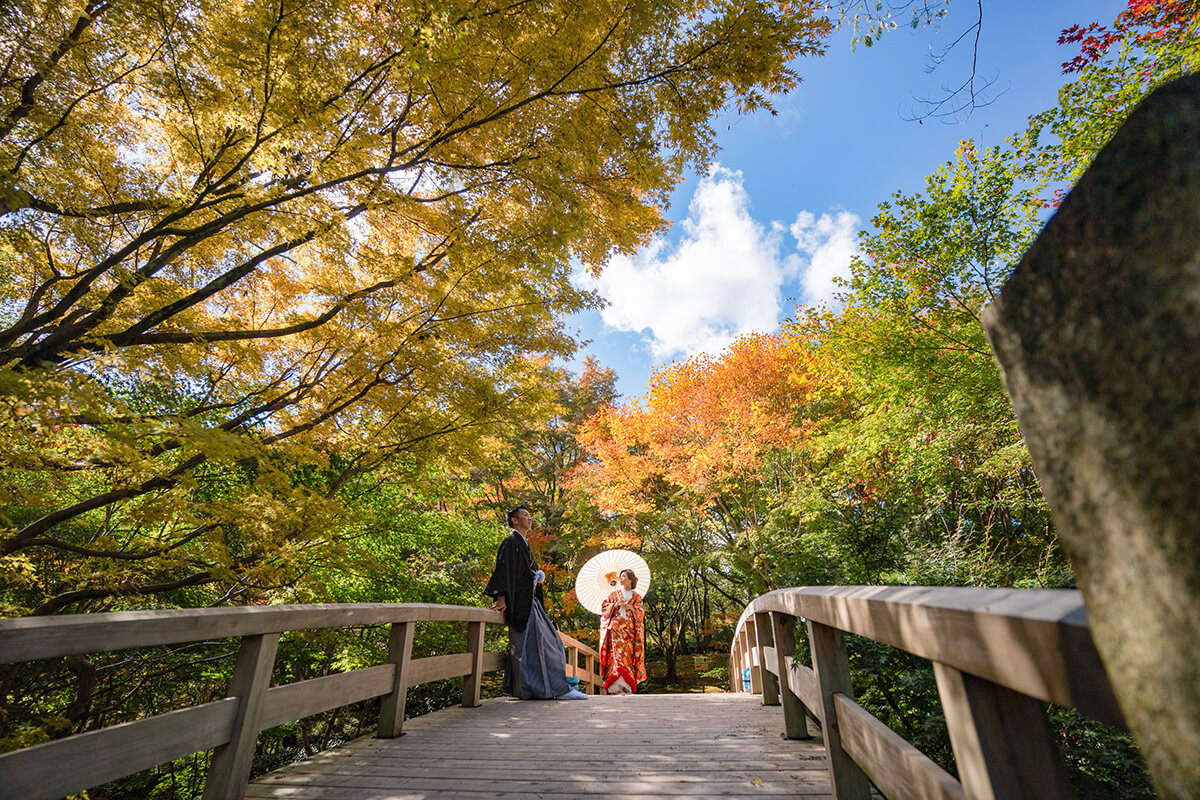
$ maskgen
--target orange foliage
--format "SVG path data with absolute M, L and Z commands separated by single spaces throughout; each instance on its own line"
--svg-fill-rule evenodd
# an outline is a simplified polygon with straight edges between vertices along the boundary
M 574 484 L 588 493 L 600 508 L 626 514 L 652 511 L 657 489 L 684 490 L 697 508 L 705 507 L 734 484 L 756 473 L 766 453 L 802 441 L 813 424 L 803 413 L 814 391 L 808 351 L 784 335 L 751 334 L 738 339 L 721 357 L 699 356 L 668 366 L 653 375 L 646 396 L 621 408 L 604 408 L 583 425 L 577 439 L 593 459 L 574 473 Z
M 598 547 L 602 549 L 628 549 L 639 550 L 643 547 L 644 538 L 628 531 L 622 530 L 603 530 L 588 538 L 584 543 L 584 547 Z
M 546 557 L 546 549 L 550 545 L 558 538 L 556 533 L 552 532 L 547 526 L 541 525 L 534 525 L 526 537 L 532 553 L 534 557 L 540 564 Z

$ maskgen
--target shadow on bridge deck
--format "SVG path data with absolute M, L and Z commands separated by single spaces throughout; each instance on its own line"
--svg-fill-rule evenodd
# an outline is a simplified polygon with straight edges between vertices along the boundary
M 832 797 L 821 740 L 784 741 L 782 709 L 762 705 L 759 697 L 747 694 L 683 694 L 619 697 L 597 696 L 581 702 L 489 700 L 476 709 L 453 708 L 406 722 L 404 737 L 388 741 L 365 737 L 261 777 L 249 786 L 246 798 L 295 798 L 299 800 L 432 800 L 444 798 L 537 798 L 557 800 L 608 795 L 626 800 L 642 798 L 795 796 L 816 800 Z

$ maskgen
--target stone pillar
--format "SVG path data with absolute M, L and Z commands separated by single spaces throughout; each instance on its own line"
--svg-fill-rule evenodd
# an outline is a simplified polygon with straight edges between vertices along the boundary
M 1161 87 L 1139 107 L 1100 154 L 1028 252 L 983 319 L 1036 470 L 1085 599 L 1094 638 L 1126 718 L 1147 759 L 1157 792 L 1164 798 L 1200 798 L 1200 508 L 1200 74 Z

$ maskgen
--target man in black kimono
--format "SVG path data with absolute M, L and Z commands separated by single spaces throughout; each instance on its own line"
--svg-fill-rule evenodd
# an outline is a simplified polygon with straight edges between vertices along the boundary
M 509 630 L 510 644 L 503 685 L 506 693 L 521 699 L 586 699 L 587 695 L 572 689 L 566 680 L 563 647 L 557 631 L 544 610 L 544 572 L 537 567 L 526 538 L 532 527 L 532 517 L 527 507 L 520 505 L 508 512 L 509 535 L 500 545 L 494 570 L 484 592 L 494 599 L 493 608 L 504 613 Z

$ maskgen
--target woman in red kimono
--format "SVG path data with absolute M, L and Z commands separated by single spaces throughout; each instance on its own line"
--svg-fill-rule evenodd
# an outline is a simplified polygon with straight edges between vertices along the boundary
M 611 694 L 625 695 L 636 692 L 637 683 L 647 678 L 644 659 L 644 608 L 642 599 L 634 590 L 637 584 L 637 577 L 631 569 L 625 569 L 620 572 L 619 578 L 622 588 L 612 592 L 602 603 L 600 656 L 605 689 Z

